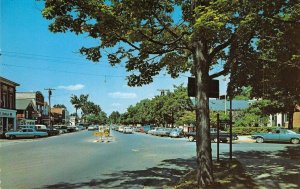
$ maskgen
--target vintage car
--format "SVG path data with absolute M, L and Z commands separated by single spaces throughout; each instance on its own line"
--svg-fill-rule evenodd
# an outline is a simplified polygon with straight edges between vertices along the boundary
M 258 133 L 251 136 L 251 138 L 256 140 L 257 143 L 270 142 L 290 142 L 293 144 L 298 144 L 300 140 L 300 134 L 298 134 L 291 130 L 280 128 L 271 131 L 267 133 Z
M 219 141 L 222 142 L 227 143 L 225 142 L 230 142 L 230 133 L 228 132 L 223 131 L 219 131 Z M 218 140 L 217 132 L 216 128 L 210 128 L 210 134 L 211 142 L 217 142 Z M 189 132 L 185 134 L 189 141 L 191 142 L 195 140 L 196 138 L 196 132 Z M 239 139 L 237 134 L 236 133 L 232 133 L 232 141 L 237 140 Z
M 17 131 L 10 131 L 5 133 L 5 137 L 10 139 L 21 138 L 33 138 L 44 137 L 48 136 L 48 133 L 47 132 L 37 131 L 33 129 L 29 128 L 25 128 L 21 129 Z
M 183 129 L 179 128 L 173 128 L 171 131 L 169 136 L 172 137 L 176 138 L 179 137 L 183 136 Z

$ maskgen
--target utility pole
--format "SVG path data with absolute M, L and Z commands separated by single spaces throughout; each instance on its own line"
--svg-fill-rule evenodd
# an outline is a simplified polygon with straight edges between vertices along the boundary
M 47 88 L 43 90 L 48 90 L 48 94 L 49 108 L 49 112 L 48 110 L 49 117 L 48 115 L 49 119 L 49 127 L 51 128 L 52 127 L 51 124 L 51 100 L 52 90 L 56 90 L 52 88 Z

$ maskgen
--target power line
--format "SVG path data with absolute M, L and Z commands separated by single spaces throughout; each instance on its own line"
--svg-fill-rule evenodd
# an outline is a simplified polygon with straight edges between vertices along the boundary
M 87 76 L 104 77 L 105 79 L 110 78 L 125 78 L 128 76 L 126 75 L 116 75 L 100 74 L 96 74 L 80 72 L 65 71 L 59 70 L 55 70 L 47 68 L 48 69 L 42 68 L 34 67 L 18 65 L 7 64 L 5 63 L 1 63 L 0 65 L 10 67 L 15 67 L 19 68 L 32 69 L 41 71 L 54 72 L 56 73 L 57 72 L 71 74 L 82 75 Z M 172 77 L 169 76 L 155 76 L 153 78 L 167 79 Z M 183 75 L 181 76 L 180 74 L 180 77 L 188 77 Z
M 86 66 L 85 62 L 79 62 L 80 60 L 72 58 L 66 57 L 56 57 L 52 56 L 35 54 L 18 52 L 8 51 L 0 51 L 0 56 L 2 55 L 7 57 L 14 58 L 23 58 L 31 60 L 37 60 L 37 58 L 42 61 L 55 62 L 60 61 L 58 62 L 66 64 L 77 65 Z M 91 65 L 94 65 L 112 68 L 118 68 L 120 67 L 125 68 L 125 66 L 120 64 L 114 65 L 115 66 L 109 65 L 104 65 L 101 63 L 94 63 Z M 191 77 L 181 74 L 179 74 L 179 77 Z M 162 77 L 153 77 L 156 78 L 164 78 Z M 106 53 L 108 53 L 107 51 Z M 15 67 L 17 67 L 16 65 Z M 21 67 L 20 65 L 19 67 Z M 121 77 L 123 77 L 122 75 Z M 103 78 L 103 75 L 102 76 Z M 105 75 L 104 76 L 105 78 Z
M 37 61 L 46 62 L 57 62 L 66 64 L 77 65 L 86 66 L 86 63 L 88 62 L 78 62 L 81 61 L 77 59 L 75 60 L 63 58 L 46 56 L 40 55 L 36 55 L 32 56 L 31 54 L 26 54 L 22 53 L 18 54 L 9 54 L 3 53 L 0 55 L 3 55 L 5 57 L 12 58 L 25 59 Z M 94 65 L 113 68 L 125 67 L 125 66 L 118 64 L 120 65 L 113 65 L 115 66 L 109 65 L 105 65 L 102 63 L 91 63 Z

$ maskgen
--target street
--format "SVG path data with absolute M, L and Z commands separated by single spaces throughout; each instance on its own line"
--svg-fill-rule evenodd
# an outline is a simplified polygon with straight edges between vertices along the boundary
M 190 142 L 185 138 L 174 139 L 170 138 L 157 137 L 140 133 L 136 134 L 125 134 L 113 131 L 114 142 L 104 143 L 94 142 L 97 138 L 93 136 L 91 131 L 82 131 L 69 134 L 23 142 L 18 142 L 1 146 L 0 151 L 1 157 L 0 161 L 1 169 L 1 188 L 6 189 L 53 188 L 141 188 L 144 186 L 159 188 L 166 187 L 177 182 L 190 169 L 196 166 L 195 157 L 196 151 L 195 142 Z M 255 159 L 262 161 L 263 158 L 257 159 L 255 153 L 260 152 L 260 157 L 268 158 L 272 154 L 296 146 L 288 144 L 261 144 L 236 142 L 233 146 L 233 151 L 237 158 L 245 158 L 248 152 Z M 228 157 L 229 144 L 220 144 L 221 158 Z M 216 158 L 216 145 L 215 143 L 212 144 L 213 158 Z M 248 158 L 245 162 L 250 164 L 252 160 Z M 264 157 L 264 153 L 268 153 L 268 155 Z

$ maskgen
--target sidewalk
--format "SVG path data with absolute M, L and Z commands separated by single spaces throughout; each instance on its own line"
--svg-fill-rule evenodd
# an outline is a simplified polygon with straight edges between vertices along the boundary
M 245 152 L 240 151 L 235 153 L 235 157 L 232 161 L 226 160 L 222 160 L 219 162 L 214 161 L 214 172 L 215 184 L 208 188 L 213 189 L 237 189 L 296 189 L 300 189 L 300 145 L 290 145 L 279 151 L 258 151 L 254 150 Z M 193 170 L 188 174 L 177 184 L 175 188 L 185 189 L 196 188 L 196 171 Z M 240 141 L 249 141 L 247 137 L 242 137 Z
M 241 142 L 251 142 L 249 143 L 254 142 L 255 142 L 255 140 L 251 138 L 251 135 L 247 135 L 243 136 L 238 136 L 239 139 L 236 141 Z

